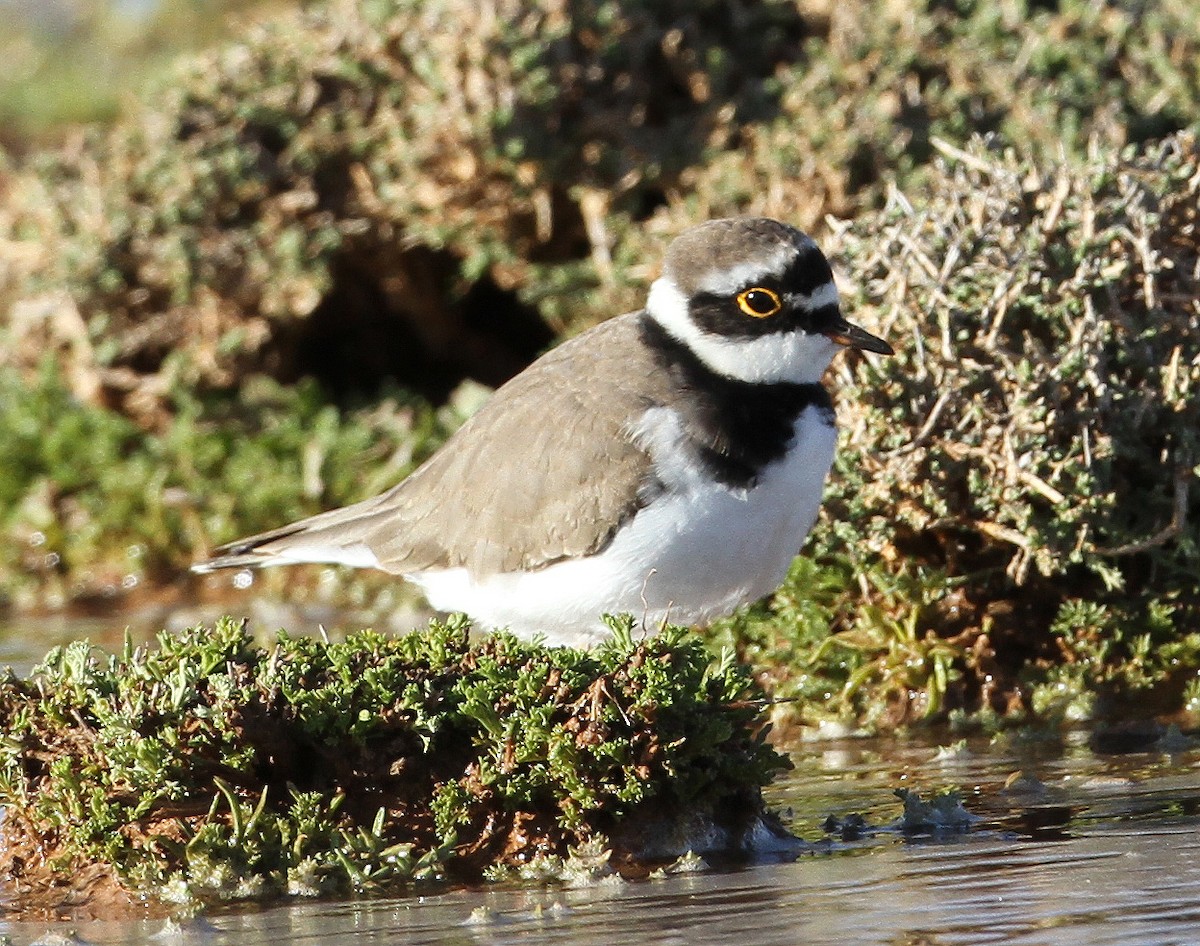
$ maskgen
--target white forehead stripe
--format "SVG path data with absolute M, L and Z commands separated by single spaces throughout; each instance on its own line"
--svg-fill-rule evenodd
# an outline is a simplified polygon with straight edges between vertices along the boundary
M 697 283 L 696 288 L 698 292 L 724 296 L 730 296 L 747 287 L 763 281 L 773 276 L 777 279 L 794 255 L 794 249 L 789 246 L 780 246 L 772 255 L 747 261 L 730 268 L 713 270 Z
M 777 279 L 797 257 L 798 252 L 815 253 L 819 258 L 820 252 L 815 243 L 805 235 L 798 234 L 793 242 L 776 245 L 771 251 L 760 251 L 754 259 L 745 261 L 730 268 L 713 270 L 696 283 L 696 292 L 730 296 L 748 287 Z
M 840 345 L 823 335 L 796 331 L 775 333 L 751 338 L 732 338 L 703 331 L 694 323 L 689 314 L 687 297 L 667 278 L 663 276 L 652 284 L 646 306 L 647 311 L 668 333 L 681 342 L 713 371 L 726 377 L 753 383 L 818 383 Z M 825 292 L 824 286 L 813 293 L 814 297 Z M 836 302 L 836 289 L 832 299 Z

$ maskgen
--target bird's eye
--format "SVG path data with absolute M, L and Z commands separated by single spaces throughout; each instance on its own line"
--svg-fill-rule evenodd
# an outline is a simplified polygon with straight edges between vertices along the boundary
M 782 302 L 778 293 L 771 289 L 760 287 L 753 287 L 739 293 L 736 298 L 736 302 L 743 313 L 754 318 L 765 318 L 774 315 L 782 309 Z

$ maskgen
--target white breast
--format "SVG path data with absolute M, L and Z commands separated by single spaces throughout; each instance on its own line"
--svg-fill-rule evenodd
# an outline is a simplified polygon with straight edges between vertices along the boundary
M 521 636 L 544 635 L 551 644 L 588 644 L 607 636 L 600 614 L 631 612 L 653 631 L 664 622 L 699 625 L 769 593 L 779 586 L 814 522 L 834 451 L 836 435 L 820 408 L 810 407 L 799 416 L 789 453 L 763 470 L 752 489 L 729 488 L 707 478 L 698 464 L 677 449 L 680 418 L 665 407 L 648 412 L 634 433 L 655 460 L 657 474 L 670 488 L 637 513 L 599 555 L 561 562 L 536 571 L 495 575 L 476 580 L 460 567 L 405 576 L 422 586 L 432 605 L 440 610 L 468 612 L 479 625 L 489 628 L 507 627 Z

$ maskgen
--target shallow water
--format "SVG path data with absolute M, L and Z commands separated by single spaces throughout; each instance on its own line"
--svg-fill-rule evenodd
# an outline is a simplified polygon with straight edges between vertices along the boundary
M 1179 944 L 1200 942 L 1200 753 L 1099 756 L 1083 745 L 993 747 L 982 741 L 939 761 L 936 746 L 921 742 L 859 741 L 797 747 L 797 769 L 771 790 L 771 803 L 788 814 L 794 831 L 817 844 L 797 860 L 571 889 L 497 887 L 331 903 L 304 902 L 215 912 L 171 930 L 160 921 L 61 925 L 48 931 L 98 943 L 212 943 L 216 944 L 382 942 L 417 944 L 728 944 L 908 944 Z M 827 816 L 860 812 L 871 825 L 886 825 L 901 812 L 892 790 L 900 784 L 926 792 L 953 785 L 964 790 L 966 807 L 983 819 L 969 832 L 906 835 L 888 830 L 847 841 L 827 838 L 820 826 Z M 0 931 L 19 944 L 36 942 L 48 933 L 47 925 L 0 923 Z M 1018 770 L 1037 778 L 1005 790 L 1003 779 Z
M 66 934 L 96 944 L 217 944 L 387 942 L 411 944 L 685 944 L 689 946 L 802 944 L 940 946 L 951 944 L 1200 944 L 1200 751 L 1106 755 L 1093 752 L 1082 734 L 1063 741 L 973 739 L 948 751 L 926 739 L 852 740 L 795 745 L 795 770 L 770 789 L 769 802 L 814 849 L 794 860 L 718 869 L 641 881 L 608 881 L 577 889 L 500 886 L 471 890 L 428 890 L 408 896 L 222 909 L 175 927 L 153 922 L 7 923 L 0 919 L 0 932 L 16 944 L 64 942 Z M 900 815 L 899 786 L 928 793 L 952 786 L 963 792 L 965 808 L 981 818 L 970 831 L 906 834 L 887 827 Z M 23 672 L 47 647 L 87 633 L 78 625 L 44 628 L 36 645 L 21 646 L 0 633 L 0 659 Z M 827 817 L 858 813 L 879 830 L 846 839 L 822 829 Z M 92 640 L 119 647 L 110 624 Z M 1018 771 L 1027 777 L 1005 784 Z

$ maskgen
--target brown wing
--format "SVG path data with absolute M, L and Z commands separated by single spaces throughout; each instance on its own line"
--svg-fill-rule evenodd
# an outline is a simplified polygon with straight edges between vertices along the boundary
M 265 564 L 293 549 L 369 549 L 387 572 L 406 573 L 432 568 L 466 566 L 481 574 L 536 568 L 555 561 L 599 551 L 638 506 L 637 496 L 651 477 L 650 457 L 630 440 L 629 427 L 646 408 L 662 401 L 664 382 L 637 336 L 637 313 L 611 320 L 551 351 L 503 387 L 434 456 L 406 480 L 380 496 L 226 546 L 198 569 Z M 330 553 L 330 561 L 347 559 Z

